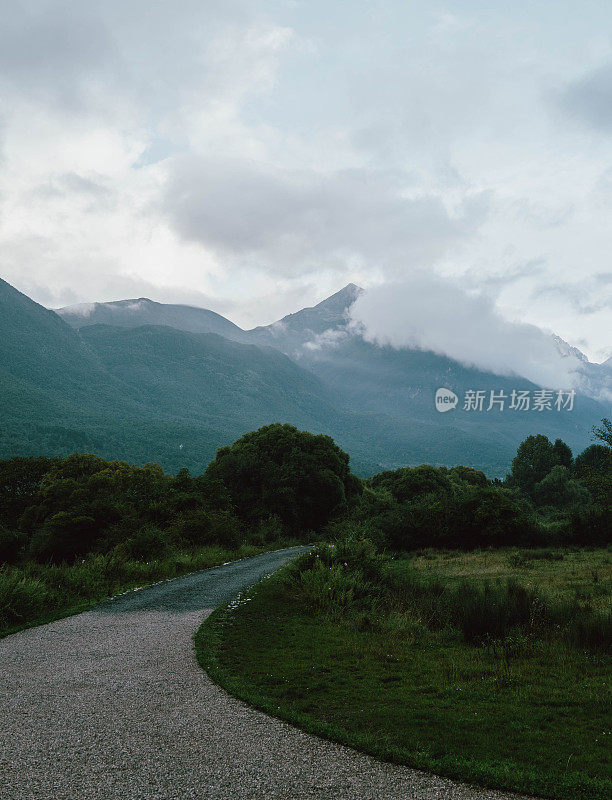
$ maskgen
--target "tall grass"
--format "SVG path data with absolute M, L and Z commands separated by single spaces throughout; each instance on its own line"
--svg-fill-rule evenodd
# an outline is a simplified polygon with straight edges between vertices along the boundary
M 175 551 L 163 558 L 144 561 L 123 557 L 117 554 L 93 555 L 73 564 L 45 564 L 27 562 L 20 566 L 0 566 L 0 637 L 16 629 L 48 620 L 132 588 L 214 566 L 229 560 L 250 556 L 261 552 L 262 548 L 246 544 L 232 550 L 213 545 L 187 551 Z
M 556 640 L 578 649 L 601 652 L 609 652 L 612 641 L 612 613 L 593 610 L 589 605 L 547 596 L 513 578 L 494 583 L 463 580 L 459 585 L 444 583 L 407 566 L 400 570 L 393 568 L 393 562 L 377 553 L 372 544 L 350 540 L 330 545 L 320 545 L 297 562 L 287 573 L 287 578 L 313 610 L 326 613 L 329 617 L 351 619 L 360 627 L 367 617 L 369 624 L 392 630 L 408 621 L 413 632 L 415 619 L 429 631 L 452 631 L 469 645 L 488 645 L 492 641 L 512 640 L 516 642 Z

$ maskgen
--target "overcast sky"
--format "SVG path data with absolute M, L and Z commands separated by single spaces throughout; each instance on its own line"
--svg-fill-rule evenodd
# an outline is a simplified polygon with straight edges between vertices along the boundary
M 58 2 L 0 0 L 0 247 L 3 278 L 47 306 L 142 296 L 211 307 L 244 327 L 267 322 L 319 300 L 351 281 L 366 286 L 398 282 L 416 293 L 432 274 L 482 298 L 473 307 L 555 331 L 597 361 L 612 355 L 612 6 L 605 0 L 516 0 L 512 3 L 339 0 L 121 0 Z M 430 291 L 422 302 L 436 303 Z

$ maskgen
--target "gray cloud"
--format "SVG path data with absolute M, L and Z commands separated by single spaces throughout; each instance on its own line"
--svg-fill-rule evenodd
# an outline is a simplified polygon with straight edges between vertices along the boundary
M 580 363 L 576 358 L 560 356 L 551 336 L 533 325 L 509 322 L 499 313 L 491 299 L 481 294 L 469 294 L 456 284 L 421 274 L 409 282 L 388 284 L 370 289 L 360 296 L 351 309 L 351 318 L 367 340 L 397 348 L 416 348 L 433 351 L 469 365 L 498 374 L 517 375 L 551 388 L 566 388 L 577 385 L 580 379 L 577 373 Z
M 121 275 L 100 272 L 96 277 L 91 290 L 91 298 L 97 302 L 109 302 L 126 299 L 144 297 L 159 302 L 182 304 L 211 309 L 223 314 L 229 314 L 236 309 L 236 304 L 230 301 L 224 301 L 188 287 L 175 286 L 162 288 L 137 276 Z M 69 288 L 65 288 L 55 291 L 40 283 L 35 279 L 22 281 L 12 281 L 17 288 L 41 304 L 49 308 L 56 308 L 80 304 L 85 308 L 89 303 L 80 303 L 82 295 Z
M 456 217 L 450 215 L 440 197 L 433 195 L 403 196 L 411 181 L 401 172 L 354 169 L 322 174 L 314 171 L 285 169 L 245 160 L 186 157 L 177 159 L 166 187 L 164 208 L 176 229 L 185 239 L 202 243 L 223 258 L 230 257 L 240 263 L 258 263 L 280 275 L 297 274 L 302 270 L 319 268 L 353 259 L 389 271 L 435 261 L 453 244 L 472 234 L 487 215 L 489 197 L 485 193 L 465 198 Z
M 48 199 L 65 197 L 71 195 L 81 195 L 93 200 L 107 200 L 113 196 L 113 190 L 99 180 L 81 175 L 75 172 L 69 172 L 54 176 L 50 176 L 48 180 L 33 191 L 33 196 L 42 199 Z
M 23 96 L 33 98 L 46 104 L 59 105 L 68 108 L 88 104 L 86 82 L 110 64 L 112 56 L 117 57 L 110 35 L 102 19 L 97 15 L 68 3 L 49 4 L 37 2 L 15 4 L 2 2 L 0 6 L 2 21 L 0 28 L 0 73 L 2 82 L 16 90 Z
M 469 270 L 462 278 L 462 285 L 472 290 L 484 290 L 488 295 L 496 296 L 504 289 L 520 281 L 545 275 L 546 271 L 546 259 L 538 258 L 519 264 L 512 268 L 506 269 L 502 272 L 496 272 L 484 276 L 473 270 Z
M 580 121 L 603 131 L 609 131 L 612 127 L 612 64 L 607 64 L 582 76 L 565 87 L 558 97 L 558 102 L 564 111 Z
M 182 0 L 177 4 L 139 0 L 109 0 L 98 4 L 68 0 L 0 0 L 0 240 L 6 277 L 21 286 L 47 283 L 49 300 L 62 294 L 62 302 L 146 295 L 172 300 L 171 280 L 198 304 L 235 303 L 243 323 L 266 323 L 352 280 L 364 284 L 411 275 L 419 267 L 467 276 L 470 288 L 483 288 L 532 321 L 553 327 L 571 341 L 586 340 L 591 357 L 608 341 L 610 327 L 605 288 L 588 279 L 607 270 L 612 175 L 606 138 L 592 136 L 592 130 L 610 132 L 610 66 L 585 74 L 583 65 L 610 57 L 604 32 L 612 17 L 603 0 L 561 15 L 525 14 L 521 5 L 486 9 L 477 1 L 450 10 L 406 2 L 336 4 L 282 0 Z M 552 284 L 560 290 L 539 302 L 531 290 Z M 565 86 L 555 97 L 557 116 L 550 116 L 550 85 Z M 568 126 L 568 112 L 584 126 Z
M 559 298 L 570 306 L 580 315 L 590 315 L 606 309 L 612 310 L 612 273 L 599 273 L 593 276 L 588 277 L 580 281 L 570 282 L 557 282 L 537 287 L 532 293 L 532 298 Z

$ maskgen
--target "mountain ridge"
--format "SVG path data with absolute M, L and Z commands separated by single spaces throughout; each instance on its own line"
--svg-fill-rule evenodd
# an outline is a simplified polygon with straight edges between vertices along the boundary
M 143 297 L 114 304 L 112 313 L 122 316 L 124 324 L 102 324 L 89 314 L 88 323 L 77 328 L 11 288 L 0 292 L 11 322 L 0 329 L 0 394 L 9 410 L 0 443 L 0 455 L 61 454 L 84 448 L 115 458 L 137 461 L 160 461 L 169 471 L 185 466 L 201 470 L 220 445 L 228 444 L 247 430 L 278 420 L 333 436 L 351 455 L 357 472 L 363 474 L 403 465 L 463 463 L 502 477 L 519 442 L 532 432 L 565 439 L 575 451 L 587 445 L 590 428 L 606 414 L 602 406 L 581 396 L 573 413 L 531 414 L 471 412 L 463 409 L 463 394 L 469 388 L 510 392 L 513 380 L 477 370 L 430 352 L 377 347 L 347 330 L 347 310 L 361 290 L 354 283 L 314 306 L 283 318 L 284 323 L 244 332 L 228 320 L 230 337 L 209 331 L 184 331 L 178 324 L 206 327 L 219 316 L 196 307 L 174 306 L 169 310 Z M 458 406 L 449 414 L 438 414 L 433 397 L 440 386 L 458 393 Z M 306 347 L 329 330 L 340 334 L 331 346 Z M 171 312 L 173 325 L 142 324 L 152 309 L 156 320 Z M 185 308 L 196 314 L 195 320 L 178 318 Z M 525 382 L 525 387 L 535 392 L 536 386 Z

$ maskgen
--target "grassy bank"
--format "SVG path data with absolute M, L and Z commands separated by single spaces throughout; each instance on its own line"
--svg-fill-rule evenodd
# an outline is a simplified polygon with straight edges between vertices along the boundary
M 255 589 L 250 600 L 218 611 L 204 624 L 196 639 L 200 661 L 220 684 L 252 704 L 309 730 L 390 760 L 480 784 L 567 800 L 594 800 L 611 796 L 612 780 L 607 756 L 610 742 L 610 655 L 606 648 L 610 633 L 611 557 L 607 550 L 507 550 L 453 554 L 426 552 L 388 562 L 374 553 L 356 553 L 340 546 L 306 556 Z
M 176 551 L 164 558 L 147 561 L 127 559 L 116 554 L 102 555 L 90 555 L 76 563 L 59 565 L 28 562 L 20 566 L 0 565 L 0 638 L 25 628 L 44 623 L 85 610 L 103 599 L 134 588 L 215 566 L 228 561 L 247 557 L 285 546 L 281 541 L 265 547 L 244 544 L 236 548 L 228 549 L 218 546 L 209 546 L 183 551 Z

